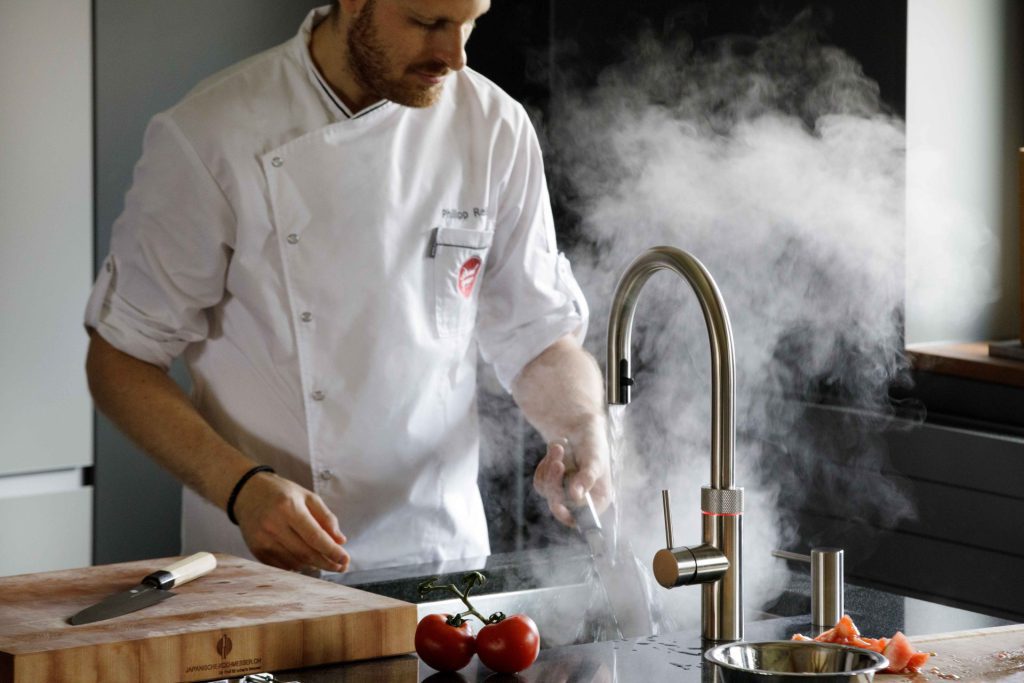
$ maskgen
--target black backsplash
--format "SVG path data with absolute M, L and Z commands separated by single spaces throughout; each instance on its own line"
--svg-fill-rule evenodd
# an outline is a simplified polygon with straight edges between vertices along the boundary
M 584 89 L 595 83 L 604 69 L 624 61 L 624 56 L 640 34 L 649 33 L 663 42 L 691 41 L 695 52 L 712 50 L 721 39 L 769 36 L 797 21 L 813 30 L 822 43 L 843 49 L 861 64 L 866 75 L 878 83 L 882 102 L 894 115 L 905 116 L 907 9 L 906 2 L 879 0 L 709 0 L 682 2 L 667 0 L 646 0 L 636 3 L 595 3 L 591 0 L 495 0 L 488 14 L 481 18 L 467 46 L 469 64 L 525 105 L 541 131 L 558 236 L 564 247 L 573 247 L 578 239 L 578 219 L 564 199 L 572 194 L 572 179 L 559 176 L 567 170 L 544 143 L 544 122 L 551 114 L 551 98 L 567 87 Z
M 622 62 L 635 38 L 646 32 L 663 42 L 691 41 L 694 53 L 713 49 L 722 38 L 760 37 L 772 34 L 797 21 L 814 30 L 820 42 L 842 48 L 861 64 L 866 75 L 878 82 L 882 101 L 895 115 L 905 115 L 907 7 L 905 2 L 882 0 L 707 0 L 691 2 L 653 0 L 631 3 L 596 3 L 591 0 L 494 0 L 490 11 L 479 22 L 467 47 L 469 64 L 525 105 L 539 127 L 543 146 L 545 121 L 551 114 L 551 101 L 561 87 L 584 89 L 595 83 L 605 68 Z M 527 427 L 523 440 L 523 467 L 499 477 L 485 471 L 480 483 L 488 513 L 493 551 L 502 552 L 577 540 L 550 518 L 545 505 L 532 490 L 532 472 L 544 449 L 543 441 Z M 577 217 L 562 200 L 573 179 L 558 177 L 567 167 L 554 157 L 555 150 L 544 148 L 558 235 L 563 249 L 577 243 Z M 484 430 L 500 430 L 501 416 L 515 408 L 507 395 L 483 395 L 480 404 Z M 511 491 L 520 491 L 525 499 L 513 505 L 507 499 Z
M 865 74 L 879 83 L 883 101 L 899 116 L 905 115 L 907 3 L 882 0 L 706 0 L 699 2 L 673 2 L 669 0 L 645 0 L 639 3 L 595 3 L 591 0 L 526 0 L 515 3 L 498 0 L 480 21 L 467 47 L 470 66 L 487 76 L 527 106 L 544 112 L 553 87 L 558 87 L 555 73 L 581 87 L 594 82 L 603 69 L 621 61 L 629 44 L 644 30 L 666 40 L 692 40 L 698 52 L 725 36 L 767 36 L 798 20 L 814 27 L 823 42 L 844 49 L 862 65 Z

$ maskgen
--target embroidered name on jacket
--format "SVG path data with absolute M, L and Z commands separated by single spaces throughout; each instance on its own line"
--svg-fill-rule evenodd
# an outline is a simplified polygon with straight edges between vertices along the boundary
M 467 220 L 471 217 L 476 218 L 485 218 L 487 215 L 487 210 L 484 208 L 475 207 L 470 210 L 466 210 L 450 208 L 441 210 L 441 216 L 443 221 L 461 220 L 459 221 Z

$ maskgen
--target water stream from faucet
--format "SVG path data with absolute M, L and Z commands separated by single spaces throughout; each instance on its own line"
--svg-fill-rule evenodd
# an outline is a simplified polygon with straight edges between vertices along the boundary
M 625 440 L 624 421 L 624 406 L 609 406 L 608 430 L 611 476 L 614 494 L 612 504 L 603 517 L 606 551 L 602 556 L 594 558 L 591 580 L 595 585 L 596 594 L 602 598 L 608 610 L 612 631 L 615 637 L 624 638 L 658 634 L 659 624 L 653 599 L 653 579 L 647 564 L 637 556 L 630 541 L 622 536 L 621 506 L 617 503 Z

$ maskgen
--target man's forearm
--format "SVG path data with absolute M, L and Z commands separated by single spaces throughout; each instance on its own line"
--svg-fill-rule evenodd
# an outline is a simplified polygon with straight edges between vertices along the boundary
M 186 485 L 223 510 L 232 490 L 243 474 L 254 466 L 254 462 L 224 440 L 198 412 L 177 385 L 162 369 L 120 352 L 90 329 L 91 340 L 86 364 L 90 388 L 97 407 L 139 446 Z M 330 571 L 345 571 L 350 558 L 341 545 L 346 540 L 338 525 L 338 520 L 317 495 L 286 479 L 271 474 L 251 479 L 235 502 L 234 511 L 244 540 L 255 557 L 263 562 L 287 569 L 298 569 L 311 566 Z
M 224 508 L 232 488 L 241 475 L 255 464 L 216 433 L 199 413 L 174 381 L 160 368 L 125 354 L 108 343 L 95 330 L 90 330 L 90 343 L 86 366 L 90 389 L 97 408 L 143 450 L 186 485 L 220 508 Z
M 571 525 L 575 522 L 568 505 L 579 506 L 589 491 L 598 510 L 603 510 L 612 498 L 602 376 L 596 361 L 570 337 L 562 337 L 527 365 L 514 382 L 513 395 L 527 419 L 540 431 L 549 445 L 545 456 L 538 464 L 534 474 L 534 487 L 547 501 L 552 514 L 564 524 Z
M 580 430 L 603 429 L 605 414 L 604 392 L 602 375 L 594 358 L 570 337 L 563 337 L 550 346 L 526 366 L 516 379 L 513 386 L 513 396 L 526 417 L 548 442 L 571 436 Z

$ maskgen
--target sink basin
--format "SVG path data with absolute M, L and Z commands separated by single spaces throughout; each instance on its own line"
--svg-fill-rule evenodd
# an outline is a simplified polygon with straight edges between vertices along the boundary
M 596 578 L 594 562 L 583 548 L 557 547 L 508 554 L 444 565 L 426 565 L 324 576 L 329 580 L 416 604 L 419 619 L 430 613 L 463 613 L 466 608 L 458 598 L 441 592 L 432 593 L 422 598 L 418 594 L 419 583 L 437 576 L 436 584 L 460 584 L 468 571 L 481 571 L 488 579 L 486 583 L 473 589 L 470 599 L 476 609 L 485 616 L 498 612 L 528 614 L 539 626 L 542 649 L 572 644 L 594 643 L 647 636 L 657 631 L 646 608 L 643 580 L 636 575 L 644 570 L 628 567 L 605 580 L 617 587 L 614 605 Z M 748 610 L 744 616 L 749 623 L 809 614 L 798 593 L 776 602 L 770 610 Z M 483 626 L 474 618 L 469 619 L 475 631 Z M 632 584 L 632 589 L 621 596 L 623 584 Z
M 463 613 L 467 607 L 456 597 L 438 590 L 420 598 L 417 588 L 421 582 L 435 577 L 438 586 L 450 583 L 461 586 L 465 575 L 471 571 L 479 571 L 487 577 L 486 582 L 473 588 L 470 599 L 475 608 L 486 617 L 496 612 L 528 614 L 539 626 L 542 648 L 571 644 L 602 642 L 632 635 L 647 635 L 651 633 L 649 622 L 631 629 L 621 626 L 600 582 L 596 580 L 594 561 L 583 546 L 559 546 L 513 553 L 498 554 L 476 560 L 326 575 L 325 579 L 416 604 L 419 618 L 431 613 Z M 482 627 L 478 620 L 470 617 L 474 630 Z M 620 607 L 619 614 L 632 621 L 634 615 L 624 614 Z M 639 582 L 634 576 L 627 576 L 634 584 Z M 642 605 L 645 600 L 631 600 Z

